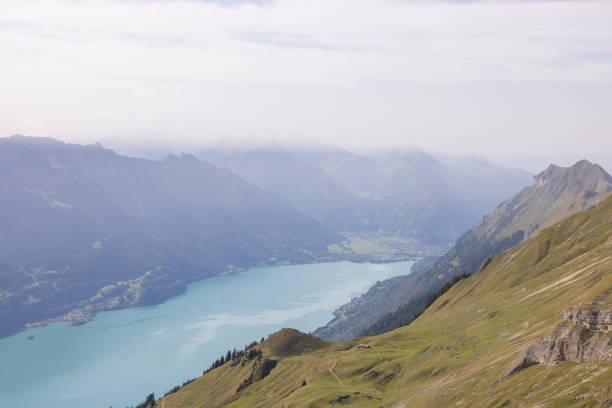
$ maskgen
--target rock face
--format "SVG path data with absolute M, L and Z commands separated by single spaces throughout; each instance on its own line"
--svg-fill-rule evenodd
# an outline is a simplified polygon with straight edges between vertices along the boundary
M 565 360 L 580 362 L 591 361 L 612 361 L 612 307 L 600 308 L 595 303 L 589 307 L 577 309 L 567 309 L 564 313 L 565 321 L 558 325 L 548 336 L 529 347 L 513 364 L 509 374 L 511 375 L 529 366 L 537 364 L 543 364 L 550 366 Z
M 577 326 L 594 331 L 608 331 L 612 330 L 612 308 L 604 309 L 590 309 L 580 309 L 573 312 L 567 311 L 565 315 L 566 318 Z

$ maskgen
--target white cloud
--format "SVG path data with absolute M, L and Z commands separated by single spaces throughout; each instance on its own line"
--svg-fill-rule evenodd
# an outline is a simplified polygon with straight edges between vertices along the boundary
M 612 81 L 611 58 L 591 58 L 595 56 L 609 56 L 612 51 L 611 2 L 479 2 L 464 4 L 430 2 L 345 0 L 329 1 L 280 1 L 260 6 L 249 4 L 227 8 L 211 2 L 177 1 L 45 1 L 12 2 L 3 11 L 0 26 L 6 68 L 22 72 L 19 80 L 31 79 L 33 73 L 44 74 L 37 79 L 44 84 L 51 74 L 77 75 L 89 79 L 96 75 L 113 75 L 158 80 L 191 80 L 312 85 L 358 86 L 369 80 L 399 80 L 415 83 L 457 83 L 479 81 Z
M 612 81 L 612 1 L 507 1 L 457 2 L 378 0 L 287 0 L 258 2 L 73 0 L 4 1 L 0 18 L 0 86 L 4 92 L 0 107 L 0 133 L 30 132 L 87 141 L 107 136 L 158 137 L 170 133 L 186 138 L 208 138 L 220 134 L 269 136 L 279 138 L 313 138 L 348 145 L 390 145 L 409 141 L 430 148 L 474 150 L 493 133 L 510 136 L 499 129 L 508 109 L 517 109 L 509 128 L 515 131 L 550 132 L 571 139 L 571 123 L 549 126 L 551 118 L 575 111 L 575 127 L 600 122 L 591 132 L 598 140 L 610 131 L 610 120 L 593 118 L 593 112 L 575 101 L 550 112 L 529 102 L 556 86 L 566 99 L 574 95 L 609 104 L 610 99 L 592 89 L 600 87 L 606 91 Z M 544 97 L 543 104 L 564 105 L 559 101 Z M 496 93 L 516 106 L 490 98 Z M 535 84 L 516 94 L 515 90 L 525 84 Z M 442 100 L 431 100 L 431 94 L 437 94 Z M 437 118 L 450 124 L 431 123 Z M 458 91 L 467 93 L 456 101 Z

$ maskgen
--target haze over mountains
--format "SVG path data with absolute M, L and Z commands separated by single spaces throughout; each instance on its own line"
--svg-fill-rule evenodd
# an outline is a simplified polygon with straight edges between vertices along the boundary
M 424 152 L 404 151 L 369 157 L 338 149 L 289 151 L 280 149 L 247 151 L 238 153 L 202 152 L 198 156 L 209 159 L 216 167 L 189 154 L 171 155 L 160 161 L 124 157 L 99 145 L 69 145 L 53 139 L 16 136 L 0 139 L 0 193 L 3 204 L 0 219 L 4 227 L 0 236 L 0 275 L 2 282 L 0 301 L 0 337 L 25 329 L 27 324 L 41 324 L 58 319 L 78 323 L 87 322 L 96 311 L 157 303 L 182 292 L 187 283 L 218 274 L 237 272 L 258 264 L 297 263 L 347 259 L 364 261 L 385 259 L 368 250 L 369 243 L 382 237 L 397 237 L 409 249 L 382 248 L 397 259 L 408 259 L 420 253 L 419 242 L 440 244 L 441 248 L 510 192 L 519 189 L 530 175 L 526 171 L 499 168 L 479 159 L 457 159 L 446 166 Z M 346 231 L 372 234 L 358 242 L 367 249 L 356 252 L 348 245 Z M 395 238 L 386 238 L 377 244 L 383 247 Z
M 79 324 L 89 320 L 98 311 L 158 303 L 183 291 L 188 283 L 219 274 L 239 272 L 251 266 L 349 259 L 381 261 L 376 255 L 351 250 L 350 234 L 362 233 L 361 243 L 399 239 L 431 244 L 449 242 L 470 219 L 482 220 L 458 238 L 451 250 L 431 264 L 424 261 L 410 274 L 377 283 L 368 292 L 337 310 L 335 319 L 313 333 L 325 339 L 344 340 L 359 336 L 381 336 L 354 339 L 338 344 L 291 330 L 282 330 L 260 344 L 253 343 L 241 352 L 229 352 L 198 379 L 173 388 L 160 404 L 166 407 L 250 406 L 325 406 L 348 403 L 364 407 L 384 404 L 426 406 L 513 404 L 520 400 L 539 405 L 554 399 L 562 405 L 579 397 L 597 404 L 611 400 L 610 375 L 612 356 L 610 296 L 610 218 L 612 178 L 604 169 L 583 159 L 567 169 L 553 165 L 533 178 L 532 186 L 519 189 L 526 172 L 500 168 L 480 159 L 439 157 L 418 151 L 398 151 L 368 157 L 336 149 L 314 151 L 256 150 L 173 155 L 159 161 L 122 156 L 99 145 L 70 145 L 52 139 L 15 136 L 0 140 L 0 188 L 2 232 L 0 236 L 0 336 L 8 336 L 26 327 L 61 320 Z M 559 380 L 542 387 L 547 375 L 536 366 L 549 365 Z M 494 201 L 514 187 L 519 191 L 497 206 Z M 151 394 L 141 407 L 154 407 L 155 397 Z M 554 387 L 562 382 L 573 386 L 565 391 Z M 499 401 L 489 392 L 494 388 L 504 397 Z
M 326 253 L 328 245 L 343 238 L 324 225 L 300 213 L 278 196 L 252 186 L 228 171 L 216 168 L 189 155 L 171 156 L 162 162 L 123 157 L 99 146 L 68 145 L 55 140 L 15 136 L 0 140 L 0 191 L 2 232 L 0 236 L 0 279 L 2 283 L 0 302 L 0 335 L 4 336 L 23 329 L 25 324 L 62 316 L 68 320 L 84 322 L 97 310 L 156 303 L 183 291 L 186 283 L 225 272 L 238 271 L 261 262 L 311 262 L 317 254 Z
M 317 329 L 313 334 L 327 339 L 343 340 L 360 335 L 371 335 L 378 334 L 408 323 L 425 310 L 431 295 L 442 288 L 444 284 L 461 275 L 474 273 L 487 258 L 502 252 L 532 236 L 540 230 L 573 214 L 593 208 L 612 192 L 612 177 L 599 166 L 582 159 L 567 169 L 553 165 L 533 178 L 533 184 L 500 205 L 477 225 L 462 235 L 451 250 L 431 265 L 418 269 L 408 276 L 397 277 L 377 284 L 365 294 L 335 311 L 336 318 L 324 327 Z
M 0 9 L 0 388 L 0 408 L 612 408 L 612 175 L 612 52 L 612 0 L 345 0 L 309 2 L 290 0 L 6 0 Z
M 339 148 L 292 150 L 276 147 L 246 150 L 211 150 L 199 152 L 199 156 L 218 166 L 229 169 L 254 185 L 277 193 L 305 213 L 341 232 L 374 231 L 389 235 L 395 234 L 414 237 L 425 243 L 449 243 L 502 201 L 528 184 L 531 175 L 524 170 L 500 168 L 478 157 L 446 158 L 446 165 L 429 154 L 418 150 L 401 150 L 370 156 L 352 153 Z

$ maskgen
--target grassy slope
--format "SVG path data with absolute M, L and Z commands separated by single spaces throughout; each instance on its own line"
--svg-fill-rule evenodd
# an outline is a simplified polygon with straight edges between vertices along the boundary
M 612 287 L 612 196 L 594 210 L 576 215 L 543 231 L 525 243 L 499 255 L 472 277 L 462 281 L 440 298 L 418 319 L 410 325 L 379 336 L 340 343 L 328 343 L 321 349 L 298 355 L 274 356 L 275 351 L 263 344 L 264 357 L 279 359 L 279 363 L 269 376 L 236 394 L 237 386 L 248 373 L 225 365 L 165 399 L 164 407 L 215 407 L 224 401 L 233 407 L 320 407 L 333 405 L 411 407 L 477 406 L 481 407 L 514 406 L 597 406 L 612 398 L 612 367 L 610 363 L 594 362 L 563 362 L 553 367 L 532 366 L 504 380 L 517 356 L 529 345 L 545 336 L 563 320 L 562 312 L 566 307 L 588 303 L 600 293 Z M 354 346 L 365 341 L 373 347 L 368 350 L 359 350 Z
M 371 335 L 378 334 L 411 320 L 414 312 L 423 310 L 413 303 L 438 290 L 451 279 L 462 274 L 472 274 L 488 257 L 502 252 L 520 243 L 541 229 L 556 223 L 576 213 L 587 210 L 601 203 L 612 190 L 612 178 L 600 167 L 583 160 L 567 168 L 552 165 L 534 178 L 534 183 L 500 205 L 480 223 L 462 235 L 448 252 L 430 265 L 415 269 L 410 275 L 392 278 L 375 285 L 355 302 L 338 309 L 336 317 L 326 325 L 315 330 L 314 334 L 330 340 L 340 341 L 360 335 L 365 332 Z

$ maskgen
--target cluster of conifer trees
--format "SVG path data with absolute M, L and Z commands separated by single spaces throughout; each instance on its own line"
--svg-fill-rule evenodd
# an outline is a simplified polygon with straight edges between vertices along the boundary
M 164 394 L 164 396 L 174 393 L 178 391 L 182 388 L 194 381 L 196 380 L 196 378 L 192 378 L 192 379 L 187 380 L 180 385 L 177 385 L 175 386 Z
M 203 375 L 204 375 L 214 369 L 221 366 L 227 362 L 232 361 L 234 365 L 244 356 L 249 360 L 251 360 L 261 355 L 261 350 L 253 348 L 260 344 L 265 340 L 262 336 L 260 342 L 254 341 L 246 345 L 242 350 L 238 350 L 234 349 L 228 351 L 218 359 L 214 361 L 208 369 L 204 370 Z
M 154 393 L 148 394 L 144 401 L 140 403 L 133 407 L 131 408 L 151 408 L 155 407 L 155 398 Z
M 221 366 L 227 362 L 232 361 L 232 365 L 237 365 L 243 356 L 250 360 L 261 357 L 261 350 L 253 348 L 264 341 L 263 336 L 260 341 L 254 341 L 248 344 L 241 350 L 229 350 L 218 359 L 213 362 L 209 368 L 203 371 L 203 375 L 204 375 L 216 368 Z M 155 400 L 154 393 L 147 395 L 146 400 L 131 408 L 151 408 L 155 406 Z M 177 385 L 165 393 L 164 396 L 174 393 L 178 391 L 185 386 L 196 380 L 196 378 L 192 378 L 182 383 L 182 385 Z

